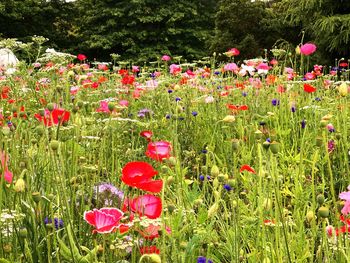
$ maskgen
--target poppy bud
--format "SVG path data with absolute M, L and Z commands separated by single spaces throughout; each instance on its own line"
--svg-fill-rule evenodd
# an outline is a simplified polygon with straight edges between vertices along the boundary
M 9 135 L 11 131 L 9 127 L 6 126 L 2 128 L 2 131 L 3 135 L 7 136 L 8 135 Z
M 320 127 L 322 127 L 323 128 L 327 126 L 328 122 L 328 120 L 321 120 L 320 123 Z
M 109 111 L 113 111 L 115 108 L 115 107 L 114 103 L 108 103 L 108 109 Z
M 270 144 L 270 149 L 273 154 L 277 154 L 279 152 L 280 148 L 280 144 L 278 142 L 274 141 Z
M 324 203 L 325 199 L 324 195 L 322 194 L 318 194 L 320 195 L 317 195 L 316 199 L 318 204 L 321 205 Z
M 177 165 L 176 164 L 176 158 L 173 156 L 172 156 L 167 159 L 167 163 L 173 166 Z
M 24 227 L 22 227 L 19 231 L 19 236 L 22 238 L 26 238 L 28 235 L 28 230 Z
M 234 187 L 236 184 L 236 180 L 234 179 L 230 179 L 229 178 L 228 183 L 231 187 Z
M 262 145 L 263 145 L 263 148 L 267 150 L 270 146 L 270 142 L 266 141 L 264 141 Z
M 336 139 L 340 139 L 342 135 L 340 134 L 342 133 L 336 133 L 335 135 Z
M 234 151 L 237 151 L 239 147 L 239 140 L 237 139 L 233 139 L 232 142 L 232 147 Z
M 166 183 L 167 181 L 167 185 L 169 185 L 173 184 L 175 180 L 173 176 L 170 176 L 168 177 Z
M 26 184 L 25 186 L 25 181 L 21 178 L 19 178 L 16 182 L 14 188 L 15 192 L 19 193 L 20 192 L 24 192 L 25 190 Z
M 50 148 L 54 151 L 56 151 L 58 149 L 59 145 L 59 141 L 55 140 L 52 140 L 49 145 L 50 145 Z
M 224 122 L 231 123 L 235 121 L 235 116 L 232 115 L 228 115 L 224 117 L 222 121 Z
M 255 138 L 259 140 L 260 139 L 261 139 L 263 134 L 260 130 L 256 130 L 258 131 L 255 131 Z
M 167 207 L 169 212 L 171 213 L 175 211 L 174 210 L 176 209 L 176 206 L 172 204 L 169 204 Z
M 213 165 L 211 169 L 211 176 L 213 177 L 217 177 L 218 176 L 220 172 L 218 166 L 214 165 Z
M 218 175 L 218 181 L 220 182 L 224 182 L 225 180 L 225 175 L 221 173 Z
M 41 200 L 41 196 L 39 192 L 34 192 L 32 193 L 32 197 L 34 201 L 34 202 L 39 203 Z
M 328 208 L 323 206 L 324 207 L 320 207 L 318 210 L 318 215 L 323 218 L 327 218 L 328 217 L 330 212 Z
M 339 87 L 338 85 L 338 90 L 340 95 L 343 97 L 347 96 L 348 94 L 348 88 L 346 83 L 344 81 Z
M 306 216 L 306 220 L 309 224 L 310 223 L 315 219 L 315 215 L 314 212 L 310 210 L 310 211 L 307 212 Z
M 54 104 L 53 103 L 49 103 L 47 104 L 47 108 L 49 111 L 53 111 L 54 109 Z

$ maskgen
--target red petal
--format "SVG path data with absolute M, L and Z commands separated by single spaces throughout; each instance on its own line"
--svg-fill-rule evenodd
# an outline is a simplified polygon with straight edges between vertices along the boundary
M 125 184 L 136 187 L 139 183 L 144 182 L 149 182 L 153 176 L 154 176 L 159 173 L 149 164 L 145 162 L 130 162 L 126 164 L 122 170 L 122 180 Z
M 304 91 L 308 93 L 311 93 L 316 91 L 316 88 L 306 83 L 304 85 Z
M 240 172 L 247 171 L 254 174 L 256 173 L 254 169 L 248 165 L 244 165 L 240 168 Z
M 138 189 L 154 193 L 159 193 L 162 189 L 163 185 L 163 181 L 161 180 L 154 180 L 152 181 L 146 182 L 142 182 L 138 183 L 135 187 L 139 188 Z

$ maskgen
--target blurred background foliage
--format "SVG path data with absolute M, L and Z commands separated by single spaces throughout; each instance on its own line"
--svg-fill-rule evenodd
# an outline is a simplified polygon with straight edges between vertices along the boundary
M 86 54 L 92 60 L 110 60 L 110 53 L 119 54 L 121 59 L 142 62 L 156 60 L 163 54 L 182 56 L 185 60 L 193 60 L 217 53 L 226 52 L 229 48 L 236 47 L 242 52 L 238 58 L 250 58 L 260 56 L 272 55 L 269 50 L 276 47 L 292 50 L 300 43 L 312 41 L 318 45 L 317 60 L 326 63 L 332 63 L 334 58 L 349 57 L 350 15 L 350 0 L 274 0 L 270 1 L 232 0 L 199 0 L 195 1 L 181 0 L 80 0 L 73 1 L 53 0 L 0 0 L 0 39 L 15 38 L 24 42 L 29 41 L 35 34 L 49 39 L 46 46 L 65 52 Z

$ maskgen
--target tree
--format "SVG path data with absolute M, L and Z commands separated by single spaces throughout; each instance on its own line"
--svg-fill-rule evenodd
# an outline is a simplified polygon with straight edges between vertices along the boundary
M 118 1 L 104 0 L 97 1 L 93 0 L 77 1 L 80 12 L 80 37 L 82 41 L 79 47 L 82 50 L 86 50 L 92 56 L 108 58 L 110 53 L 117 53 L 126 59 L 132 58 L 141 61 L 159 58 L 160 55 L 167 54 L 182 55 L 190 59 L 205 55 L 207 52 L 204 47 L 206 40 L 210 37 L 214 24 L 212 19 L 215 9 L 215 1 L 211 0 L 207 1 L 203 0 L 194 1 L 184 0 L 171 0 L 167 1 L 159 0 L 122 0 Z
M 298 1 L 288 0 L 283 0 L 280 5 L 281 9 L 286 15 L 286 20 L 292 25 L 300 25 L 305 31 L 306 40 L 312 39 L 318 45 L 319 49 L 323 54 L 323 56 L 349 56 L 349 51 L 348 46 L 350 38 L 350 2 L 346 0 L 302 0 Z

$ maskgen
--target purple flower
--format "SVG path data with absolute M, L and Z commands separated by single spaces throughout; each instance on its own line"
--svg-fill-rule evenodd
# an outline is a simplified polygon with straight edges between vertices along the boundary
M 242 92 L 242 96 L 245 97 L 249 94 L 246 92 Z
M 293 113 L 296 112 L 296 108 L 297 107 L 293 106 L 292 105 L 291 110 Z
M 328 152 L 330 153 L 334 151 L 335 149 L 335 144 L 334 140 L 329 140 L 328 143 Z
M 301 123 L 301 127 L 303 130 L 306 126 L 306 120 L 302 120 Z
M 56 230 L 57 230 L 64 227 L 64 223 L 62 219 L 56 218 L 54 218 L 54 225 Z M 52 219 L 51 219 L 47 217 L 44 220 L 45 225 L 52 224 Z
M 181 100 L 181 98 L 177 97 L 176 97 L 175 101 L 177 102 Z
M 168 119 L 172 118 L 171 117 L 171 115 L 170 114 L 166 114 L 165 118 Z
M 95 186 L 94 185 L 93 198 L 93 199 L 95 203 L 98 207 L 108 206 L 112 206 L 114 205 L 119 206 L 121 205 L 123 200 L 124 200 L 124 193 L 112 184 L 110 183 L 102 182 Z
M 205 178 L 204 175 L 200 175 L 199 178 L 201 181 L 204 181 Z
M 280 101 L 277 99 L 272 99 L 272 101 L 271 102 L 273 106 L 277 106 L 280 105 Z
M 149 109 L 145 108 L 146 109 L 141 109 L 138 113 L 138 117 L 142 118 L 147 117 L 151 117 L 149 116 L 153 115 L 153 111 Z
M 197 263 L 213 263 L 213 261 L 209 259 L 208 259 L 205 257 L 201 256 L 197 258 Z
M 266 141 L 267 142 L 271 143 L 271 139 L 269 138 L 267 138 Z
M 201 153 L 206 154 L 208 151 L 206 149 L 202 149 L 201 152 Z
M 173 90 L 169 89 L 168 92 L 169 94 L 173 92 Z
M 232 189 L 232 188 L 229 184 L 225 184 L 224 187 L 227 191 L 231 191 Z
M 194 111 L 191 113 L 194 117 L 198 115 L 199 114 L 195 111 Z

